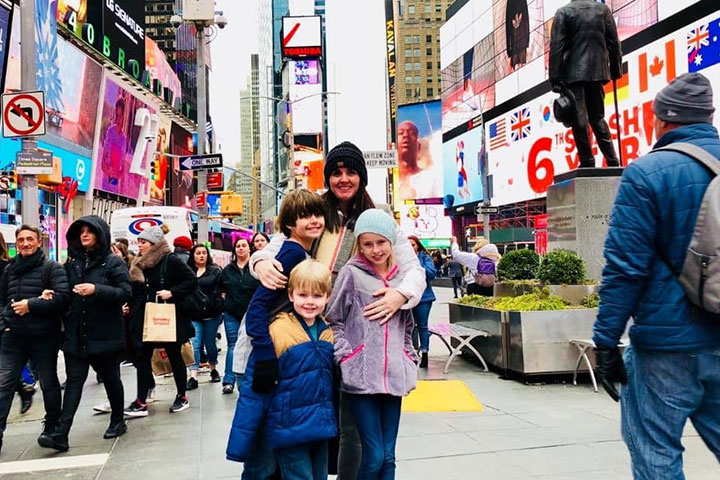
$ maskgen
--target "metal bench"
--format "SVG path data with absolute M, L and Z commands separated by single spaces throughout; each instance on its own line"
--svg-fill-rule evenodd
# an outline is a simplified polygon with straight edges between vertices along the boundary
M 429 334 L 438 336 L 449 350 L 450 355 L 444 367 L 443 373 L 447 374 L 453 360 L 461 353 L 463 348 L 466 347 L 478 358 L 484 367 L 485 372 L 489 370 L 487 365 L 481 354 L 472 346 L 471 341 L 479 337 L 485 337 L 489 336 L 489 332 L 455 324 L 433 324 L 428 327 Z M 451 344 L 452 339 L 458 340 L 459 344 L 457 347 L 453 348 Z
M 598 388 L 593 367 L 587 354 L 588 350 L 595 347 L 594 341 L 587 339 L 572 339 L 568 342 L 577 348 L 579 353 L 573 374 L 573 384 L 577 387 L 577 375 L 581 362 L 584 360 L 589 372 L 594 391 L 598 394 Z M 627 347 L 630 342 L 626 339 L 622 339 L 618 345 L 618 347 L 623 348 Z

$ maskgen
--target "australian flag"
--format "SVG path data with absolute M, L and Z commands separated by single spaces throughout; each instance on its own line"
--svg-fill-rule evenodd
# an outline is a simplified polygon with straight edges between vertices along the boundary
M 709 23 L 690 30 L 687 35 L 688 70 L 690 73 L 699 72 L 709 67 L 720 63 L 720 17 Z

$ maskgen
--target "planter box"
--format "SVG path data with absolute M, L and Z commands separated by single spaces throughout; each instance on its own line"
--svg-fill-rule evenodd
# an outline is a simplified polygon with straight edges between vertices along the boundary
M 569 373 L 574 370 L 578 355 L 577 349 L 569 344 L 569 339 L 592 339 L 592 330 L 598 309 L 572 309 L 574 310 L 550 311 L 508 312 L 508 369 L 527 375 Z M 583 364 L 581 371 L 586 369 Z
M 573 305 L 581 305 L 584 298 L 593 293 L 596 293 L 599 289 L 599 285 L 549 285 L 550 294 L 559 296 Z
M 501 282 L 495 284 L 493 293 L 495 297 L 513 297 L 520 296 L 526 294 L 532 293 L 534 288 L 540 288 L 543 286 L 539 284 L 535 285 L 516 285 L 509 283 L 505 283 Z
M 489 336 L 475 339 L 472 344 L 484 358 L 488 365 L 492 365 L 499 368 L 505 368 L 505 361 L 507 357 L 503 352 L 504 350 L 505 331 L 507 312 L 503 312 L 475 307 L 452 302 L 448 304 L 449 306 L 449 313 L 450 323 L 457 323 L 468 327 L 487 331 Z
M 597 309 L 577 309 L 557 311 L 503 312 L 449 302 L 450 322 L 490 332 L 489 337 L 477 338 L 471 343 L 483 356 L 488 364 L 500 369 L 507 369 L 524 375 L 555 374 L 571 373 L 575 366 L 578 354 L 577 349 L 569 344 L 569 339 L 591 339 L 592 329 L 597 313 Z M 586 371 L 585 365 L 581 365 L 580 371 Z

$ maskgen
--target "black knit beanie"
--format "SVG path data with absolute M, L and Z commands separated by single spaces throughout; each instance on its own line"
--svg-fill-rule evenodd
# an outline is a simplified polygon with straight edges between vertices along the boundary
M 350 168 L 356 171 L 359 175 L 363 186 L 366 186 L 368 182 L 368 175 L 363 154 L 357 146 L 350 142 L 344 141 L 330 150 L 326 157 L 324 169 L 325 185 L 329 190 L 329 178 L 336 169 L 343 167 Z

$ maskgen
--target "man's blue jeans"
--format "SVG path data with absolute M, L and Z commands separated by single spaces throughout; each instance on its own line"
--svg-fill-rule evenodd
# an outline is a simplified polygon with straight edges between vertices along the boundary
M 682 456 L 684 449 L 680 440 L 688 417 L 706 444 L 720 461 L 720 351 L 699 353 L 681 353 L 649 351 L 628 347 L 624 356 L 629 382 L 621 390 L 622 434 L 631 456 L 634 480 L 684 480 Z
M 207 355 L 208 362 L 212 365 L 217 365 L 218 361 L 218 352 L 216 342 L 216 337 L 220 323 L 222 322 L 222 315 L 217 316 L 206 320 L 198 321 L 192 321 L 195 331 L 195 335 L 192 340 L 192 344 L 194 352 L 195 363 L 188 368 L 191 370 L 198 370 L 200 361 L 200 352 L 201 344 L 204 344 Z
M 321 442 L 307 443 L 276 450 L 275 454 L 283 480 L 327 480 L 328 476 L 328 441 L 319 441 Z
M 348 395 L 362 445 L 362 458 L 357 480 L 393 480 L 395 476 L 395 449 L 399 426 L 402 398 L 385 394 L 363 395 L 354 395 Z
M 236 385 L 236 376 L 232 369 L 234 357 L 234 349 L 237 341 L 240 325 L 240 319 L 228 312 L 223 312 L 223 320 L 226 334 L 227 344 L 227 348 L 224 375 L 222 381 L 222 385 Z

